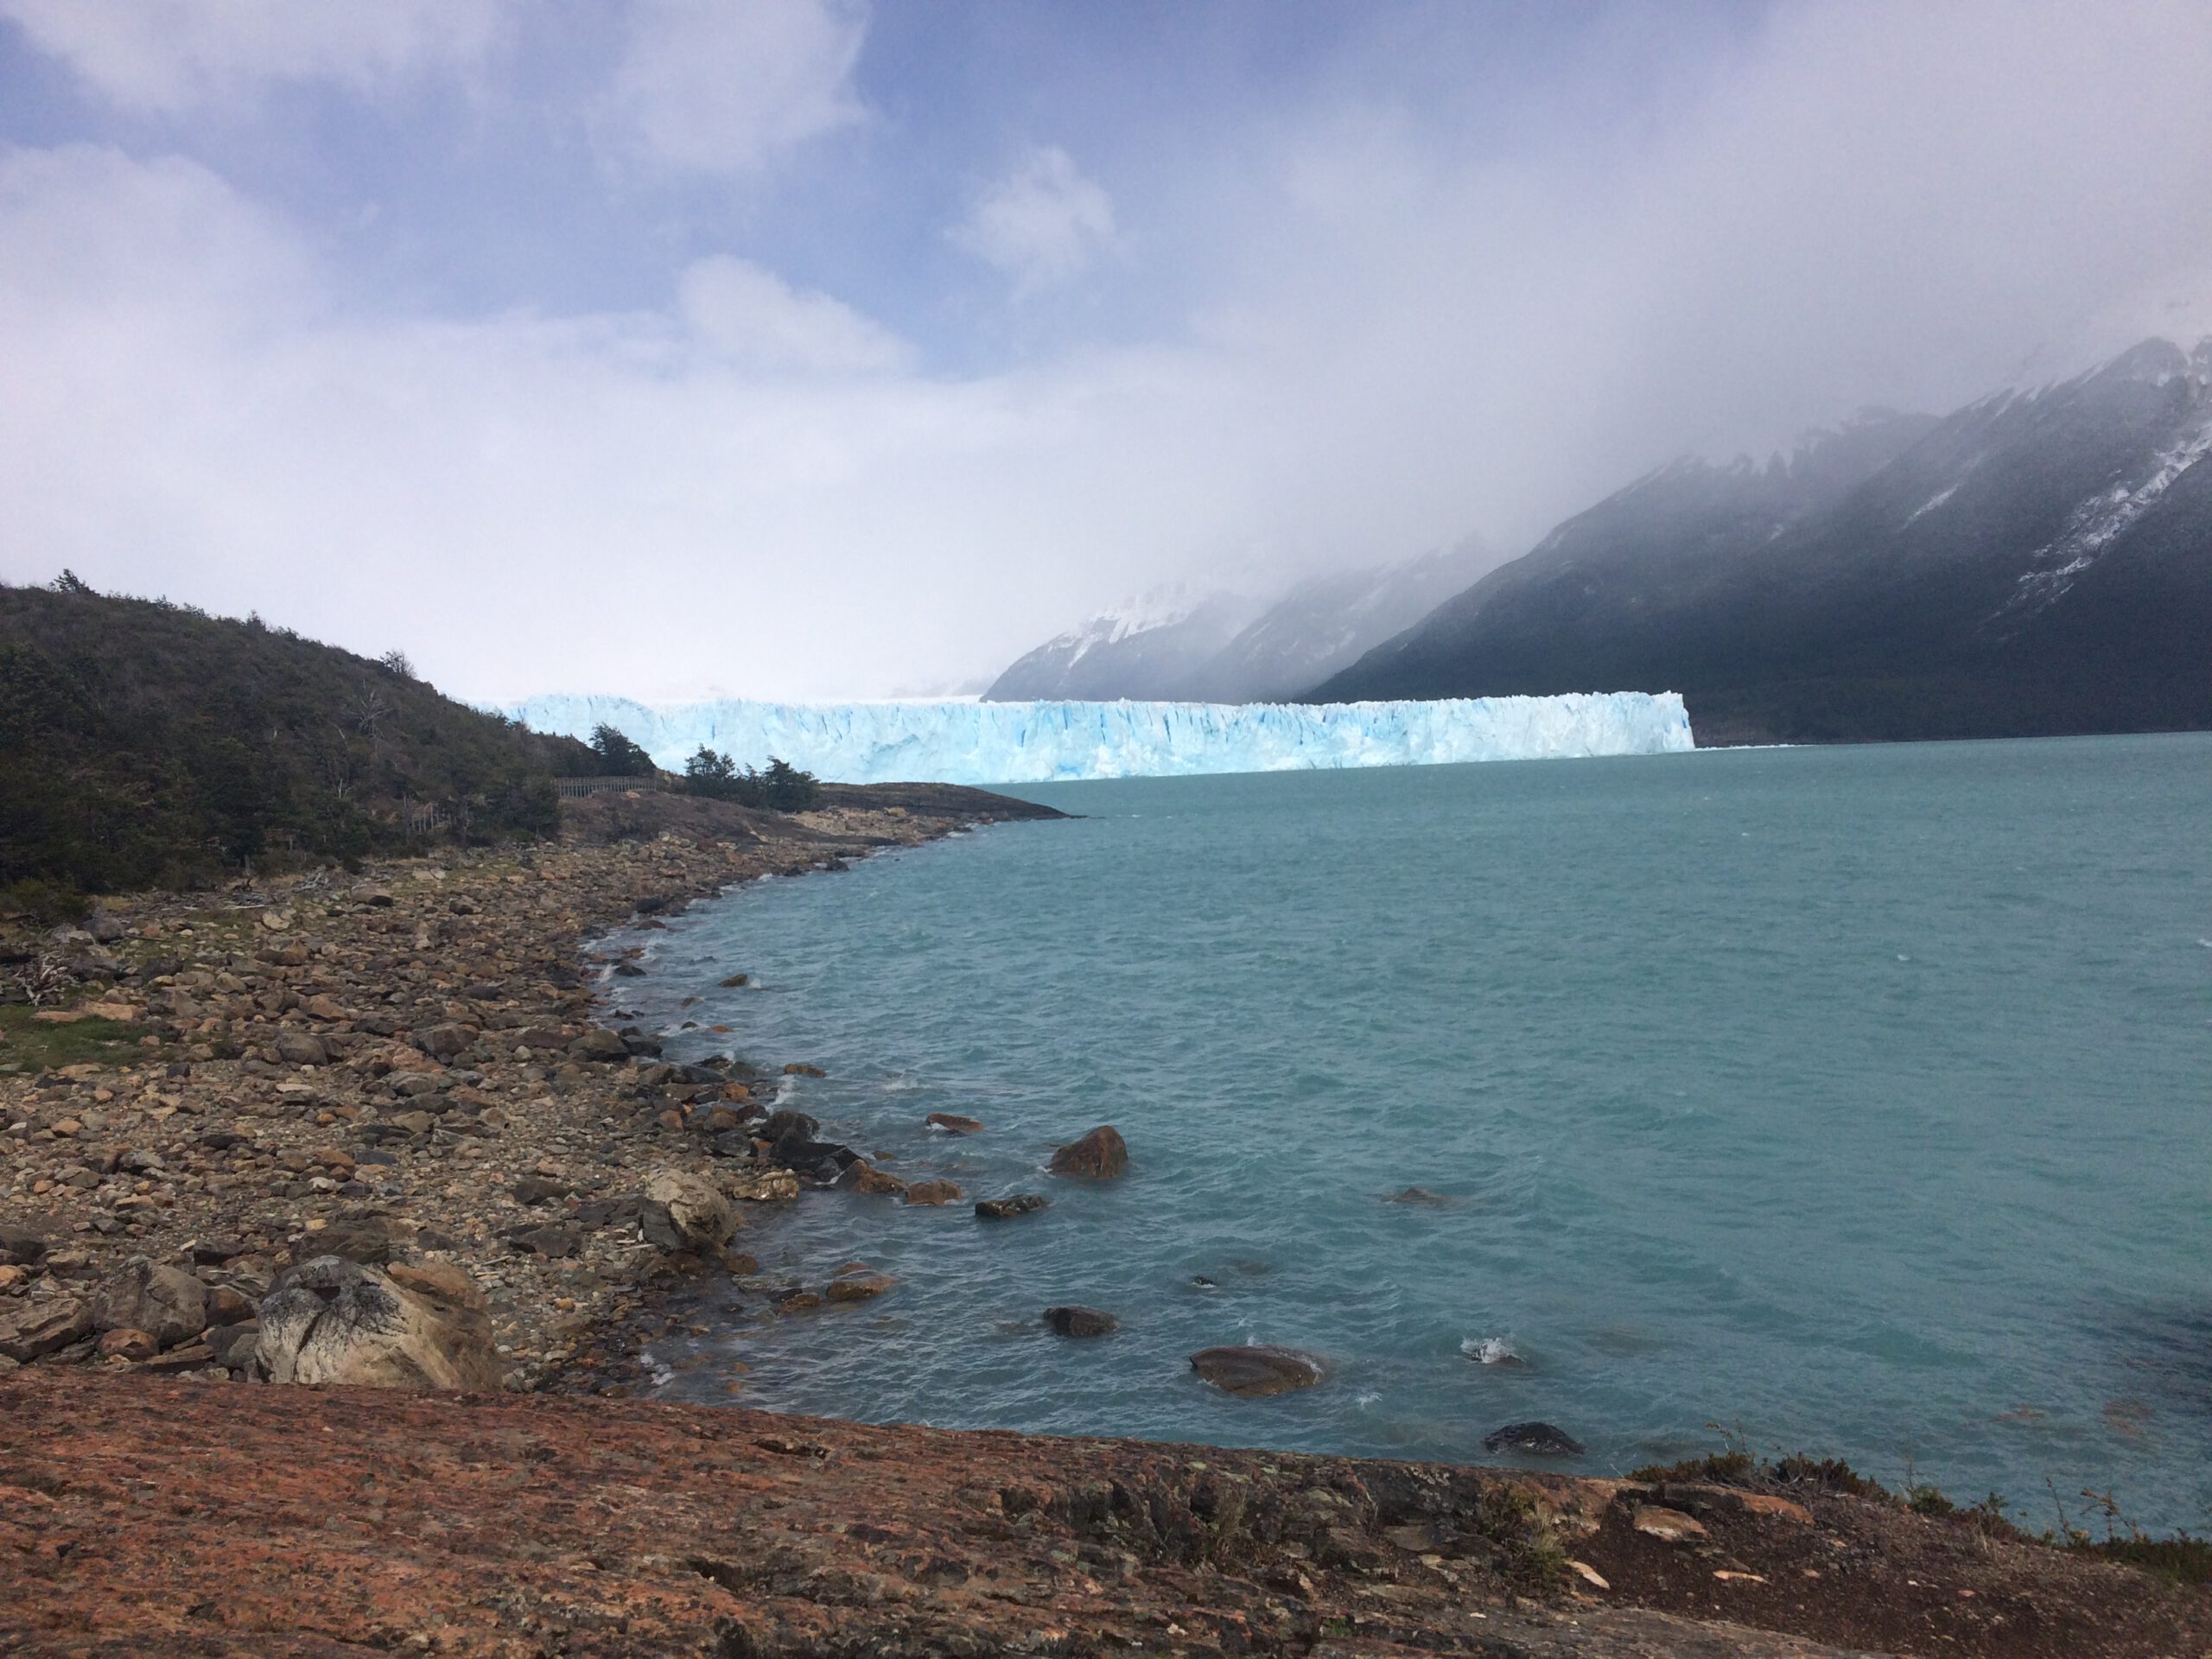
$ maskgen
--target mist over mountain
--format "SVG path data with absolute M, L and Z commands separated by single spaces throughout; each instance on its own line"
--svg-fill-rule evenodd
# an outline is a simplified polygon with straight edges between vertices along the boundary
M 1103 614 L 1028 652 L 1001 674 L 985 693 L 985 699 L 1179 700 L 1243 702 L 1288 700 L 1421 617 L 1475 576 L 1493 557 L 1477 537 L 1457 546 L 1406 561 L 1324 575 L 1302 582 L 1272 603 L 1228 593 L 1170 588 Z
M 1943 418 L 1873 414 L 1766 464 L 1681 461 L 1649 474 L 1558 526 L 1526 556 L 1502 567 L 1307 693 L 1315 701 L 1642 690 L 1682 692 L 1700 742 L 1855 741 L 2166 729 L 2212 725 L 2212 339 L 2190 350 L 2150 340 L 2075 379 L 1987 397 Z

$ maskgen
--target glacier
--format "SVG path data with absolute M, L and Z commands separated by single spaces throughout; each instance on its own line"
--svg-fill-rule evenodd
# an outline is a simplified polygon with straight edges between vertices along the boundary
M 613 696 L 553 694 L 501 709 L 537 731 L 585 739 L 602 722 L 620 730 L 664 768 L 677 771 L 702 745 L 754 766 L 776 755 L 830 782 L 927 781 L 974 785 L 1675 753 L 1694 747 L 1688 716 L 1678 693 L 1618 692 L 1311 705 L 1138 702 L 867 702 L 823 704 L 732 700 L 655 707 Z

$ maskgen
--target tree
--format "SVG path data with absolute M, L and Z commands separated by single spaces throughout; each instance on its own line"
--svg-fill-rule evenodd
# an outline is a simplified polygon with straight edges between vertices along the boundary
M 64 594 L 87 596 L 97 596 L 95 590 L 72 570 L 65 568 L 52 584 L 53 590 Z
M 738 793 L 740 778 L 734 762 L 728 755 L 713 751 L 703 745 L 686 761 L 685 774 L 690 792 L 711 798 L 731 799 Z
M 650 756 L 639 745 L 610 724 L 601 723 L 594 728 L 589 744 L 598 758 L 599 775 L 613 777 L 649 776 L 657 771 Z
M 411 661 L 403 651 L 394 649 L 382 655 L 378 660 L 378 666 L 392 677 L 411 681 L 416 677 Z
M 819 782 L 812 773 L 794 767 L 782 759 L 771 756 L 766 773 L 760 774 L 766 804 L 780 811 L 793 812 L 810 810 L 820 799 Z

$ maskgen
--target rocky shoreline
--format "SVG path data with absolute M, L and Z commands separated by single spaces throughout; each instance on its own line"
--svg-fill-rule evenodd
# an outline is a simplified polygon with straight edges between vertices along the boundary
M 860 1425 L 625 1397 L 650 1378 L 650 1347 L 718 1277 L 752 1278 L 746 1231 L 810 1184 L 873 1191 L 897 1182 L 776 1099 L 804 1056 L 678 1067 L 658 1059 L 652 1033 L 605 1024 L 630 946 L 610 938 L 753 876 L 817 872 L 993 817 L 1050 815 L 978 791 L 836 790 L 822 811 L 791 818 L 673 797 L 601 797 L 574 804 L 562 841 L 115 904 L 84 935 L 0 937 L 0 966 L 46 1002 L 0 1015 L 0 1653 L 810 1656 L 1059 1653 L 1771 1656 L 1884 1651 L 2046 1658 L 2212 1652 L 2212 1599 L 2126 1567 L 2032 1541 L 1979 1511 L 1927 1517 L 1842 1471 L 1618 1481 L 1265 1452 Z M 1240 1347 L 1193 1357 L 1217 1387 L 1261 1395 L 1321 1380 L 1312 1357 Z M 1128 1154 L 1104 1127 L 1061 1149 L 1056 1174 L 1111 1179 Z M 793 1300 L 867 1300 L 889 1281 L 850 1262 Z M 1045 1316 L 1069 1337 L 1111 1327 L 1111 1315 L 1069 1306 Z
M 602 1024 L 596 983 L 624 962 L 591 941 L 760 875 L 810 874 L 995 818 L 1057 816 L 982 791 L 836 789 L 822 810 L 791 817 L 675 797 L 601 797 L 575 804 L 562 842 L 376 865 L 352 876 L 315 872 L 214 893 L 143 895 L 109 905 L 85 931 L 16 938 L 14 974 L 50 1002 L 0 1030 L 0 1366 L 76 1364 L 226 1380 L 269 1373 L 256 1312 L 289 1270 L 330 1256 L 362 1267 L 347 1282 L 302 1287 L 323 1302 L 365 1294 L 408 1304 L 429 1345 L 481 1351 L 471 1377 L 512 1389 L 625 1390 L 663 1294 L 708 1273 L 743 1272 L 741 1212 L 796 1198 L 798 1179 L 756 1141 L 774 1085 L 742 1065 L 660 1065 L 653 1036 Z

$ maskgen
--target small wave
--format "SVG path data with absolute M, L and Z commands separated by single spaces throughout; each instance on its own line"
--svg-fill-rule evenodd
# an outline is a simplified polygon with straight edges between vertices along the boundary
M 1520 1365 L 1526 1363 L 1516 1348 L 1511 1335 L 1467 1338 L 1459 1344 L 1460 1351 L 1469 1357 L 1484 1365 Z
M 1379 1402 L 1381 1396 L 1379 1392 L 1370 1390 L 1358 1392 L 1355 1396 L 1355 1404 L 1363 1408 L 1372 1407 Z

